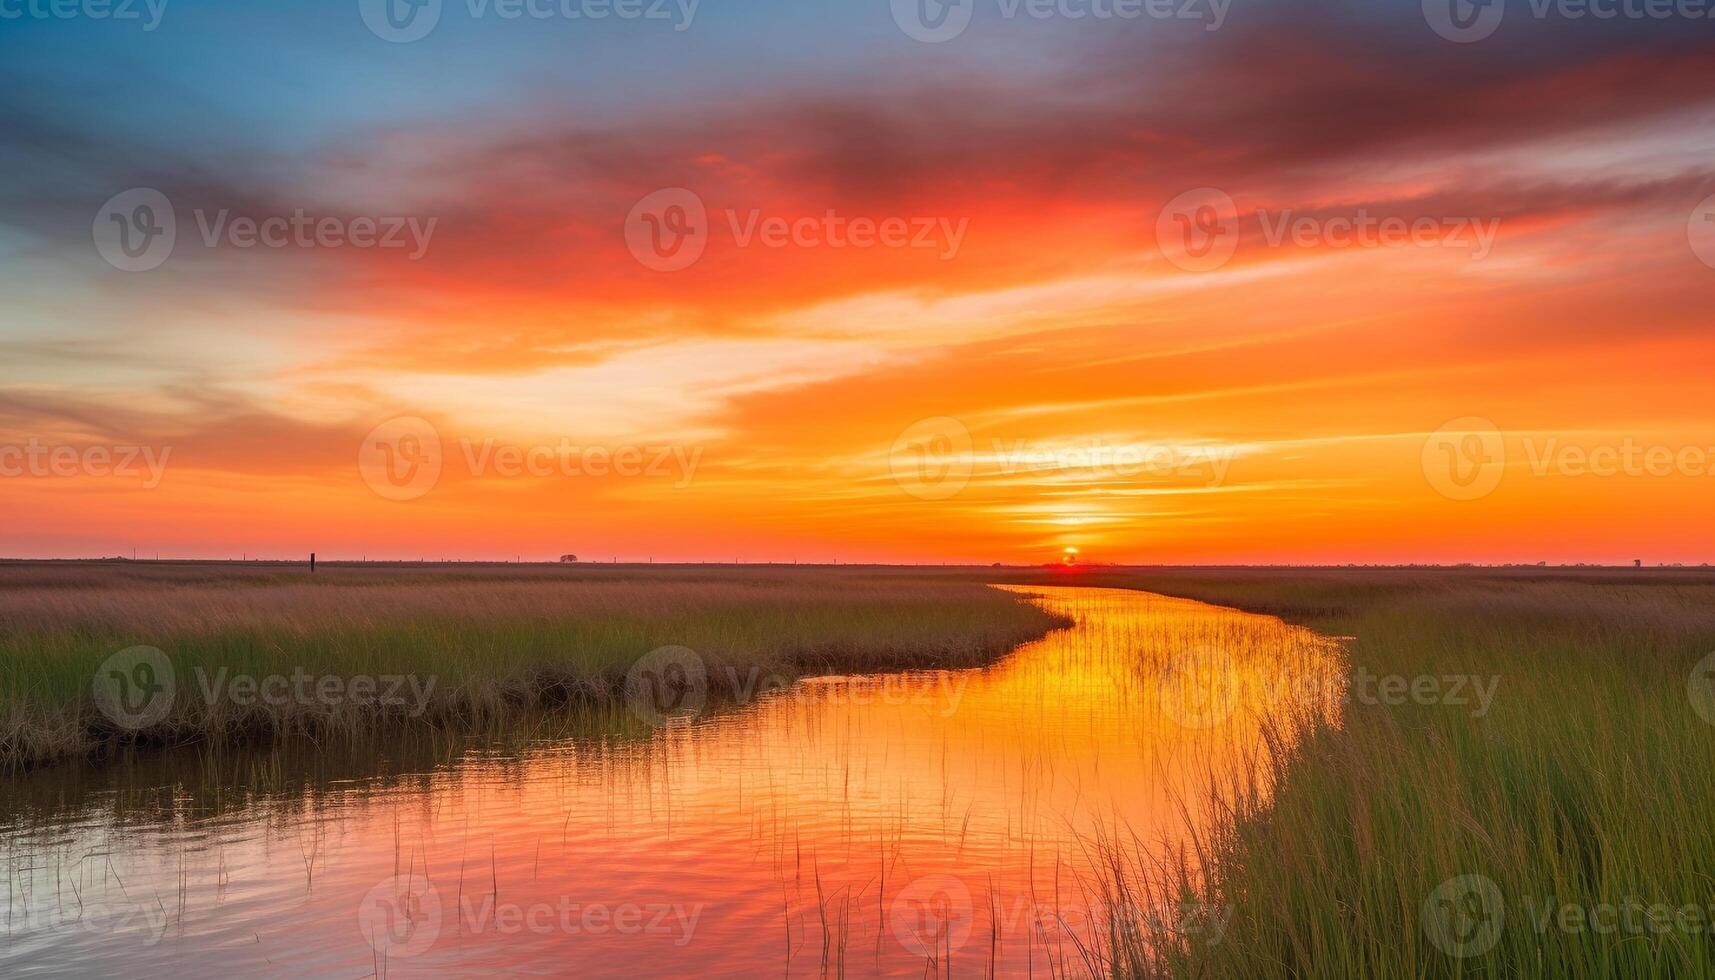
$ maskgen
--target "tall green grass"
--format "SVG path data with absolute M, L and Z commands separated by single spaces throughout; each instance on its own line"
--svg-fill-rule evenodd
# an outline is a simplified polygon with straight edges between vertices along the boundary
M 1353 676 L 1499 679 L 1487 713 L 1474 703 L 1347 703 L 1337 719 L 1284 715 L 1250 771 L 1238 773 L 1209 798 L 1209 828 L 1182 851 L 1144 864 L 1121 841 L 1096 842 L 1110 860 L 1103 900 L 1118 911 L 1190 902 L 1218 910 L 1221 932 L 1188 937 L 1122 918 L 1084 962 L 1089 971 L 1129 977 L 1715 977 L 1715 728 L 1692 708 L 1692 668 L 1715 650 L 1715 578 L 1706 573 L 1256 570 L 1042 570 L 611 569 L 325 569 L 312 580 L 296 569 L 0 566 L 0 760 L 60 758 L 113 741 L 88 702 L 93 667 L 114 650 L 141 643 L 162 647 L 181 665 L 268 673 L 296 666 L 342 674 L 411 671 L 437 675 L 448 726 L 581 691 L 608 691 L 638 655 L 665 644 L 690 645 L 711 662 L 777 673 L 977 664 L 1056 624 L 1035 607 L 979 584 L 983 580 L 1133 587 L 1264 612 L 1349 640 L 1346 665 Z M 1568 930 L 1559 909 L 1598 910 L 1635 903 L 1701 910 L 1691 929 L 1677 922 Z M 1438 890 L 1471 875 L 1493 882 L 1500 904 L 1464 905 L 1474 941 L 1449 951 Z M 172 721 L 173 737 L 216 739 L 243 732 L 215 716 Z M 341 718 L 352 732 L 381 734 L 362 717 Z M 1499 919 L 1490 942 L 1481 925 Z
M 659 646 L 688 646 L 708 664 L 709 697 L 746 696 L 807 674 L 977 665 L 1064 623 L 1017 596 L 970 581 L 857 572 L 697 569 L 593 573 L 499 566 L 440 570 L 325 567 L 313 579 L 303 571 L 196 565 L 0 565 L 0 767 L 18 768 L 129 743 L 248 739 L 288 734 L 379 736 L 406 726 L 468 727 L 542 707 L 613 700 L 633 663 Z M 342 706 L 240 704 L 203 694 L 203 683 L 233 675 L 412 676 L 435 687 L 422 714 L 346 702 Z M 129 731 L 101 715 L 92 694 L 97 669 L 108 656 L 134 646 L 157 647 L 171 659 L 177 688 L 172 713 L 141 731 Z
M 1372 572 L 1184 573 L 1106 576 L 1106 581 L 1281 615 L 1326 633 L 1350 637 L 1349 670 L 1374 676 L 1500 678 L 1490 710 L 1481 717 L 1471 704 L 1365 703 L 1349 698 L 1340 724 L 1286 717 L 1276 719 L 1291 749 L 1259 755 L 1258 768 L 1213 807 L 1214 826 L 1181 867 L 1113 868 L 1115 890 L 1141 890 L 1156 900 L 1189 892 L 1232 915 L 1218 943 L 1126 941 L 1125 929 L 1105 967 L 1113 975 L 1192 977 L 1707 977 L 1715 968 L 1715 727 L 1694 710 L 1688 686 L 1695 664 L 1715 650 L 1715 585 L 1705 573 L 1665 576 Z M 1696 918 L 1652 918 L 1636 910 L 1655 904 Z M 1493 894 L 1471 884 L 1493 881 Z

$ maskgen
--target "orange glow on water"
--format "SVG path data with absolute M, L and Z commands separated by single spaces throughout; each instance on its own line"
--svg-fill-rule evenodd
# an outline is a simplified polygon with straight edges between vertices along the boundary
M 931 948 L 951 949 L 955 975 L 1047 971 L 1103 920 L 1091 873 L 1099 837 L 1159 845 L 1190 831 L 1182 805 L 1260 746 L 1261 715 L 1296 695 L 1338 696 L 1333 645 L 1275 620 L 1127 590 L 1029 589 L 1079 625 L 1026 645 L 990 670 L 822 679 L 764 695 L 755 704 L 643 738 L 545 743 L 521 759 L 475 757 L 374 790 L 361 779 L 310 799 L 262 801 L 212 822 L 143 830 L 109 822 L 100 803 L 56 845 L 39 842 L 28 874 L 41 876 L 27 922 L 52 918 L 55 892 L 45 885 L 58 856 L 102 845 L 130 895 L 174 895 L 156 944 L 86 932 L 46 932 L 51 948 L 17 924 L 5 953 L 51 967 L 55 956 L 112 957 L 129 973 L 191 962 L 213 974 L 290 961 L 300 972 L 360 974 L 378 960 L 360 926 L 390 914 L 390 970 L 547 970 L 613 978 L 651 973 L 818 976 L 827 934 L 852 973 L 921 977 Z M 100 875 L 83 883 L 85 902 L 120 897 Z M 1187 912 L 1186 928 L 1216 926 Z M 23 828 L 0 831 L 18 844 Z

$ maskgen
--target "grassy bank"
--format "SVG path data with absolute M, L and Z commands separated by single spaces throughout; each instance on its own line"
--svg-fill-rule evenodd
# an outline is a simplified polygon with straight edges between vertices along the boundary
M 664 645 L 691 647 L 708 667 L 711 697 L 744 696 L 732 679 L 981 664 L 1056 622 L 983 581 L 1131 587 L 1272 614 L 1328 635 L 1345 636 L 1351 688 L 1338 724 L 1308 724 L 1234 787 L 1182 864 L 1130 865 L 1119 851 L 1108 897 L 1123 908 L 1147 889 L 1172 903 L 1188 896 L 1222 909 L 1223 932 L 1145 949 L 1146 925 L 1085 962 L 1119 964 L 1116 975 L 1195 977 L 1715 977 L 1715 725 L 1696 710 L 1708 688 L 1693 668 L 1715 651 L 1715 576 L 1706 571 L 841 569 L 761 567 L 326 567 L 314 577 L 290 566 L 0 565 L 0 759 L 13 766 L 104 750 L 125 742 L 226 741 L 298 731 L 365 738 L 409 726 L 435 733 L 508 722 L 513 712 L 557 705 L 630 714 L 615 695 L 637 657 Z M 256 707 L 201 696 L 195 676 L 224 669 L 229 673 L 410 674 L 436 679 L 433 699 L 421 715 L 296 704 Z M 115 726 L 90 700 L 97 665 L 116 651 L 142 644 L 170 654 L 178 687 L 172 713 L 141 732 Z
M 548 566 L 325 566 L 312 577 L 302 567 L 66 563 L 0 565 L 0 766 L 13 769 L 102 752 L 121 744 L 264 738 L 290 733 L 366 736 L 407 727 L 463 727 L 546 706 L 613 706 L 633 665 L 650 651 L 669 646 L 690 648 L 704 667 L 708 701 L 745 697 L 805 674 L 977 665 L 1062 623 L 1017 596 L 954 577 L 860 570 L 760 568 L 558 569 Z M 168 708 L 116 718 L 93 697 L 98 673 L 109 656 L 134 647 L 157 648 L 171 665 L 173 689 L 134 703 Z M 240 679 L 282 677 L 292 686 L 249 691 Z M 349 686 L 355 678 L 377 678 L 373 691 Z
M 1325 633 L 1348 636 L 1353 687 L 1340 728 L 1316 724 L 1257 784 L 1275 786 L 1272 800 L 1260 792 L 1218 816 L 1217 831 L 1202 842 L 1203 879 L 1188 871 L 1180 883 L 1233 914 L 1219 943 L 1170 945 L 1160 961 L 1133 958 L 1130 973 L 1175 976 L 1412 977 L 1695 977 L 1715 975 L 1715 725 L 1694 710 L 1694 666 L 1715 651 L 1715 578 L 1704 572 L 1186 571 L 1096 574 L 1101 584 L 1136 587 L 1274 614 Z M 1476 680 L 1494 686 L 1486 711 L 1472 692 Z M 1392 676 L 1421 686 L 1401 696 Z

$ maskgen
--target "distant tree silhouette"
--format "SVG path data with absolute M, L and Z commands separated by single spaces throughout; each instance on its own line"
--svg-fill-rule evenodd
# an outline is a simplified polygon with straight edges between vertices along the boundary
M 575 554 L 564 554 L 559 559 L 559 563 L 575 563 L 579 560 Z

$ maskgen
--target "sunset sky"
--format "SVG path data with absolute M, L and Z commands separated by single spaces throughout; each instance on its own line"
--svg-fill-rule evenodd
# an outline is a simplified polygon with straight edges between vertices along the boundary
M 1449 41 L 1417 3 L 1191 2 L 1182 16 L 1072 17 L 980 0 L 962 33 L 929 44 L 908 0 L 642 2 L 646 16 L 502 15 L 507 0 L 445 0 L 425 37 L 388 40 L 365 2 L 170 0 L 156 21 L 0 18 L 0 557 L 101 556 L 400 558 L 1038 562 L 1076 546 L 1086 560 L 1122 562 L 1715 561 L 1715 20 L 1575 20 L 1513 0 L 1491 37 Z M 177 239 L 158 266 L 130 272 L 109 260 L 144 188 L 170 201 Z M 337 230 L 329 237 L 248 247 L 230 222 L 302 214 Z M 1416 242 L 1347 241 L 1365 222 L 1415 229 Z M 403 247 L 361 247 L 362 228 L 396 220 Z

